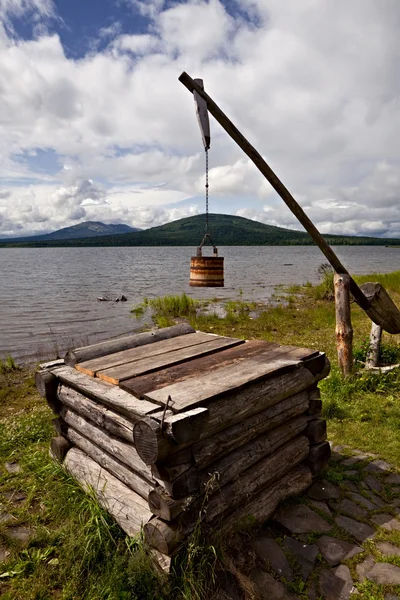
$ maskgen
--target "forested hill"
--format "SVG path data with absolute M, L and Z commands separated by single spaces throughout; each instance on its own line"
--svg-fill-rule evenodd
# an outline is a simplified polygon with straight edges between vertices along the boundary
M 182 219 L 157 227 L 130 233 L 87 238 L 62 240 L 48 239 L 44 240 L 31 238 L 29 242 L 21 240 L 0 240 L 0 247 L 53 247 L 88 246 L 199 246 L 205 232 L 205 215 L 197 215 L 192 217 Z M 217 246 L 232 245 L 313 245 L 312 239 L 305 233 L 272 226 L 238 216 L 215 214 L 209 216 L 210 231 Z M 325 239 L 332 245 L 400 245 L 400 239 L 325 235 Z

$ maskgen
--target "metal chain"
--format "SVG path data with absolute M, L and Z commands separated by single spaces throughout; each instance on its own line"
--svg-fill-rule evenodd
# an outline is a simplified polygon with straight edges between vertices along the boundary
M 206 233 L 210 232 L 209 231 L 209 213 L 208 215 L 209 207 L 209 174 L 208 153 L 208 149 L 205 150 L 206 161 L 205 178 L 206 178 L 205 187 L 206 212 Z

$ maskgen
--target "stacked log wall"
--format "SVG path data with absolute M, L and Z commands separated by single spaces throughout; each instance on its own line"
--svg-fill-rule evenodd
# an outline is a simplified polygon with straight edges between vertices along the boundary
M 124 530 L 131 535 L 143 526 L 147 543 L 161 553 L 172 556 L 185 541 L 199 520 L 210 526 L 230 530 L 250 514 L 254 521 L 262 521 L 271 516 L 280 501 L 307 488 L 313 478 L 325 467 L 330 455 L 325 422 L 321 417 L 321 402 L 317 383 L 329 372 L 329 364 L 324 355 L 319 354 L 314 360 L 296 364 L 287 372 L 278 370 L 265 380 L 257 381 L 177 413 L 150 399 L 139 399 L 122 389 L 84 374 L 71 366 L 57 363 L 40 370 L 36 375 L 37 388 L 56 415 L 54 422 L 57 434 L 51 445 L 52 453 L 84 487 L 91 486 L 96 492 L 100 503 L 113 515 Z M 74 360 L 94 353 L 83 350 L 74 352 Z M 149 343 L 148 336 L 140 339 L 144 343 Z

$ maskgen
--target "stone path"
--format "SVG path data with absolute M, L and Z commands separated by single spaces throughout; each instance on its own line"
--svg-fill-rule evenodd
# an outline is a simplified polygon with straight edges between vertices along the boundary
M 389 464 L 372 454 L 352 451 L 348 447 L 338 446 L 332 448 L 332 460 L 324 476 L 317 479 L 305 494 L 283 505 L 252 542 L 251 547 L 253 564 L 248 574 L 258 600 L 346 600 L 350 598 L 372 600 L 400 600 L 400 474 Z M 230 588 L 221 589 L 215 596 L 216 600 L 239 600 L 245 597 L 241 590 L 231 582 Z M 242 550 L 249 556 L 248 547 Z

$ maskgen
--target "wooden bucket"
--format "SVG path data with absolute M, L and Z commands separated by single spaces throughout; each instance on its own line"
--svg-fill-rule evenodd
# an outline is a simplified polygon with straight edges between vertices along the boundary
M 190 280 L 190 286 L 203 287 L 224 287 L 224 258 L 216 256 L 206 257 L 200 256 L 191 257 Z

